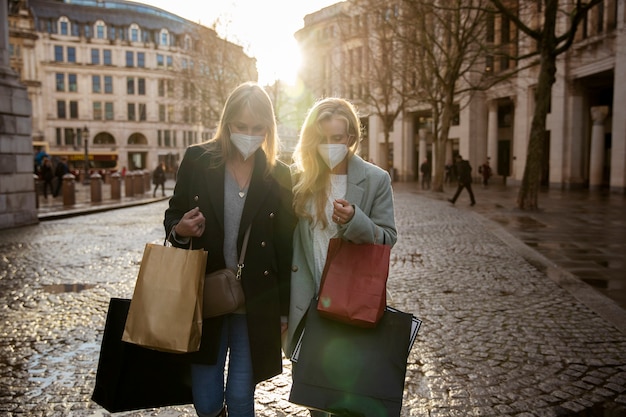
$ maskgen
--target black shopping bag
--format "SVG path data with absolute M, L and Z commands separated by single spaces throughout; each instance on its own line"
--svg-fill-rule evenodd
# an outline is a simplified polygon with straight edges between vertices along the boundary
M 413 315 L 395 310 L 386 310 L 376 328 L 361 328 L 321 317 L 317 310 L 317 300 L 313 300 L 306 316 L 304 328 L 292 370 L 293 381 L 289 401 L 310 408 L 347 416 L 377 417 L 399 416 L 401 411 L 407 360 L 412 341 L 419 328 Z
M 129 299 L 112 298 L 110 302 L 101 347 L 94 391 L 91 399 L 110 412 L 115 412 L 192 403 L 190 367 L 184 355 L 153 350 L 122 341 L 122 336 L 130 304 Z

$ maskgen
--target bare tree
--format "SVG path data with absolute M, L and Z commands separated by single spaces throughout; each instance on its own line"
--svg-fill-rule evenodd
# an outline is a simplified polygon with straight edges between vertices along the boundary
M 484 0 L 402 0 L 403 17 L 401 38 L 410 61 L 414 64 L 411 78 L 405 81 L 412 87 L 405 91 L 413 95 L 414 101 L 428 105 L 431 111 L 435 174 L 433 180 L 432 191 L 443 191 L 444 173 L 446 157 L 446 148 L 449 144 L 449 132 L 453 118 L 470 100 L 473 92 L 486 89 L 510 75 L 486 76 L 486 66 L 485 57 L 493 52 L 485 41 L 485 33 L 489 11 L 485 6 L 488 3 Z
M 177 61 L 174 76 L 178 99 L 177 105 L 183 109 L 183 123 L 200 124 L 205 128 L 212 128 L 216 126 L 227 98 L 231 91 L 243 81 L 257 81 L 256 61 L 245 54 L 242 47 L 218 36 L 214 29 L 206 27 L 198 27 L 195 33 L 192 33 L 192 42 L 185 46 L 193 50 L 193 59 L 186 60 L 182 59 Z
M 543 152 L 546 132 L 546 118 L 548 113 L 552 87 L 556 80 L 556 65 L 557 57 L 569 49 L 574 41 L 578 26 L 583 22 L 589 10 L 604 0 L 574 0 L 576 1 L 564 0 L 520 1 L 490 0 L 494 7 L 513 22 L 517 29 L 534 41 L 536 45 L 536 50 L 520 59 L 535 59 L 534 63 L 539 65 L 537 84 L 535 91 L 535 107 L 532 121 L 525 168 L 521 185 L 517 199 L 518 209 L 538 210 L 538 194 L 540 187 Z M 518 4 L 534 8 L 530 10 L 518 9 Z M 540 20 L 533 19 L 538 13 L 541 18 Z
M 353 29 L 360 35 L 361 42 L 354 48 L 345 51 L 343 74 L 344 87 L 348 89 L 348 96 L 355 97 L 369 110 L 369 114 L 378 117 L 381 122 L 384 139 L 384 145 L 382 166 L 393 173 L 393 155 L 390 138 L 396 120 L 403 112 L 412 96 L 405 92 L 407 86 L 405 82 L 410 65 L 404 54 L 403 46 L 396 35 L 400 32 L 400 8 L 398 3 L 381 0 L 361 0 L 354 2 L 361 23 Z M 348 38 L 353 34 L 345 33 Z

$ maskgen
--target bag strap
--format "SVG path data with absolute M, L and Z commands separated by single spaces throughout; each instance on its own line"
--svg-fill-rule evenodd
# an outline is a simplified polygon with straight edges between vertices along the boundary
M 250 224 L 245 233 L 240 256 L 237 266 L 237 270 L 236 277 L 239 281 L 241 278 L 241 274 L 244 267 L 244 261 L 250 234 L 251 228 L 251 224 Z

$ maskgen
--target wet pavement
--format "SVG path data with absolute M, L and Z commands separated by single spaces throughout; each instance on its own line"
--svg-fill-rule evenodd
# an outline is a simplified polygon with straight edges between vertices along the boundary
M 540 212 L 518 212 L 514 207 L 516 189 L 491 186 L 487 191 L 475 186 L 477 205 L 470 208 L 467 196 L 462 193 L 455 207 L 446 201 L 454 189 L 441 193 L 422 192 L 415 184 L 394 184 L 399 241 L 392 251 L 389 286 L 394 307 L 416 314 L 424 323 L 409 358 L 402 416 L 626 416 L 626 312 L 623 308 L 623 279 L 612 271 L 624 269 L 624 196 L 548 192 L 539 198 Z M 52 202 L 40 206 L 41 224 L 0 231 L 0 416 L 108 416 L 107 411 L 90 401 L 106 312 L 110 297 L 131 297 L 145 243 L 163 242 L 162 217 L 168 202 L 147 195 L 127 207 L 79 216 L 89 210 L 86 201 L 71 209 L 80 211 L 68 217 L 61 215 L 68 210 Z M 309 416 L 306 410 L 287 402 L 290 385 L 290 363 L 285 359 L 285 373 L 257 386 L 257 416 Z M 195 416 L 191 405 L 125 413 L 129 416 Z

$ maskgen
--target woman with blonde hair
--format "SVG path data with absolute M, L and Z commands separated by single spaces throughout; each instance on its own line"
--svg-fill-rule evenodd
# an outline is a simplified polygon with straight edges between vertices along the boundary
M 237 269 L 246 229 L 251 225 L 241 278 L 246 304 L 233 313 L 204 319 L 201 348 L 192 365 L 192 386 L 194 405 L 199 416 L 254 417 L 254 389 L 257 383 L 282 372 L 281 337 L 286 328 L 289 303 L 293 229 L 295 225 L 289 167 L 277 160 L 278 140 L 273 106 L 267 93 L 256 83 L 245 83 L 236 88 L 227 99 L 215 136 L 211 140 L 188 148 L 179 167 L 176 185 L 164 219 L 166 233 L 174 246 L 200 248 L 208 252 L 206 273 L 225 268 Z M 225 372 L 227 354 L 229 369 Z
M 390 177 L 386 171 L 364 160 L 356 154 L 361 138 L 360 122 L 356 109 L 349 101 L 339 98 L 327 98 L 317 102 L 307 114 L 294 155 L 295 162 L 292 168 L 294 179 L 294 209 L 299 221 L 294 232 L 293 265 L 288 335 L 285 347 L 286 353 L 290 356 L 302 325 L 302 320 L 313 298 L 317 295 L 325 262 L 329 240 L 335 236 L 356 243 L 378 243 L 393 246 L 397 238 L 394 214 L 393 196 Z

